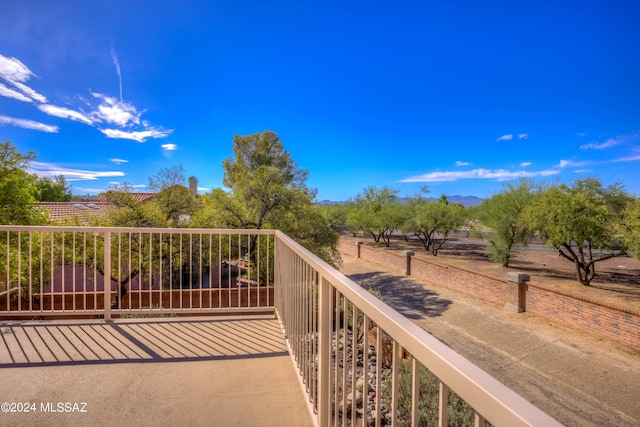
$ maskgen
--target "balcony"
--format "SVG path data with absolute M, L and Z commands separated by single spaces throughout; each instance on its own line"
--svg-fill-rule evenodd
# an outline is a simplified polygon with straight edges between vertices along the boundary
M 0 228 L 0 312 L 3 342 L 0 346 L 0 362 L 5 377 L 0 388 L 4 400 L 23 410 L 25 403 L 35 403 L 35 413 L 0 413 L 1 424 L 46 424 L 58 403 L 87 403 L 87 412 L 55 414 L 61 424 L 163 424 L 186 421 L 190 425 L 377 425 L 472 424 L 485 426 L 554 425 L 560 424 L 280 232 L 269 230 L 138 229 L 5 226 Z

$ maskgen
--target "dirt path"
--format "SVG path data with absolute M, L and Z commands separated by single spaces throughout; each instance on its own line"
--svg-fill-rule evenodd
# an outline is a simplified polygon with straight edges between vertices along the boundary
M 362 286 L 379 290 L 384 301 L 471 361 L 567 426 L 640 426 L 640 402 L 638 398 L 640 391 L 640 353 L 603 339 L 598 339 L 547 321 L 527 313 L 511 313 L 491 304 L 480 302 L 466 295 L 386 272 L 378 265 L 360 260 L 344 257 L 341 271 Z

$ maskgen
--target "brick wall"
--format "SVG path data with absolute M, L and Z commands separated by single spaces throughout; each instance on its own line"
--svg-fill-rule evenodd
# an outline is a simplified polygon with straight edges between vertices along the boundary
M 567 292 L 562 292 L 539 285 L 527 284 L 524 304 L 526 311 L 559 323 L 576 328 L 592 335 L 609 339 L 640 350 L 640 312 L 612 305 L 604 302 Z M 441 263 L 412 258 L 411 263 L 411 275 L 439 286 L 466 293 L 483 300 L 503 306 L 517 302 L 517 287 L 507 282 L 506 278 L 498 278 L 469 271 Z M 391 271 L 405 274 L 406 259 L 401 252 L 380 249 L 365 245 L 360 246 L 360 257 L 383 266 Z M 339 249 L 342 254 L 352 257 L 357 257 L 357 245 L 352 241 L 340 240 Z

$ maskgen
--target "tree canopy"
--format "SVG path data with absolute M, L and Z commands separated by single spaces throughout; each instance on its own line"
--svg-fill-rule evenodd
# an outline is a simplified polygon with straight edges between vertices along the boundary
M 369 186 L 356 196 L 353 202 L 350 206 L 351 208 L 347 216 L 347 223 L 350 229 L 361 230 L 366 234 L 370 234 L 377 243 L 381 241 L 387 246 L 389 246 L 391 233 L 402 223 L 402 208 L 398 201 L 397 195 L 398 191 L 385 186 L 379 189 L 373 186 Z
M 270 131 L 244 136 L 234 136 L 232 149 L 234 156 L 223 161 L 224 174 L 223 183 L 226 189 L 215 189 L 202 197 L 203 208 L 194 216 L 192 225 L 198 227 L 212 227 L 254 229 L 279 229 L 329 262 L 333 262 L 338 259 L 336 247 L 338 236 L 331 228 L 325 217 L 313 206 L 316 190 L 307 188 L 306 182 L 308 171 L 299 169 L 284 147 L 277 134 Z
M 422 192 L 408 200 L 408 212 L 407 218 L 402 227 L 403 232 L 408 233 L 412 233 L 420 240 L 427 251 L 431 251 L 434 256 L 437 256 L 438 250 L 442 248 L 444 244 L 447 240 L 451 232 L 461 227 L 465 222 L 468 216 L 467 210 L 461 204 L 455 203 L 450 203 L 445 195 L 442 195 L 438 201 L 431 201 L 427 200 L 422 197 Z M 441 237 L 440 242 L 436 242 L 435 236 L 437 232 Z
M 499 262 L 507 268 L 514 257 L 514 249 L 517 244 L 526 244 L 532 232 L 532 227 L 525 215 L 526 209 L 533 199 L 533 182 L 523 179 L 516 182 L 509 182 L 504 185 L 502 191 L 485 200 L 477 210 L 477 215 L 483 226 L 487 227 L 487 233 L 489 237 L 488 255 L 492 261 Z
M 630 253 L 634 255 L 638 259 L 640 259 L 640 198 L 637 197 L 629 202 L 624 212 L 624 219 L 623 228 L 621 231 L 624 237 L 624 241 Z
M 73 196 L 72 193 L 71 186 L 63 175 L 58 175 L 53 179 L 46 177 L 41 177 L 37 179 L 36 184 L 38 190 L 37 195 L 38 201 L 47 202 L 67 202 L 71 201 Z
M 528 217 L 535 229 L 547 240 L 548 244 L 558 250 L 559 255 L 575 264 L 577 278 L 584 286 L 589 286 L 596 274 L 595 264 L 600 261 L 627 254 L 627 248 L 620 232 L 625 208 L 630 200 L 629 196 L 625 193 L 621 184 L 614 184 L 608 187 L 603 187 L 600 181 L 594 177 L 575 181 L 571 187 L 565 184 L 551 186 L 547 189 L 538 192 L 527 212 Z
M 44 223 L 46 216 L 44 212 L 37 209 L 34 205 L 38 195 L 37 180 L 36 176 L 27 172 L 31 161 L 35 160 L 37 155 L 33 152 L 20 153 L 10 141 L 1 141 L 0 146 L 0 224 L 38 225 Z

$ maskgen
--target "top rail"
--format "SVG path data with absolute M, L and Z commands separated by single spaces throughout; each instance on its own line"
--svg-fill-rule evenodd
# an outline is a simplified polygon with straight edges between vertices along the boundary
M 101 233 L 108 232 L 123 233 L 182 234 L 199 234 L 244 235 L 248 234 L 255 235 L 275 235 L 276 230 L 266 229 L 226 229 L 204 228 L 177 228 L 133 227 L 103 227 L 81 226 L 37 226 L 15 225 L 0 225 L 0 232 L 7 231 L 24 231 L 47 232 L 97 232 Z

